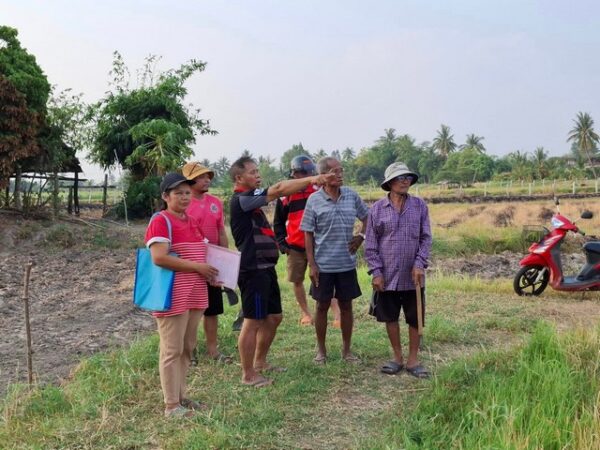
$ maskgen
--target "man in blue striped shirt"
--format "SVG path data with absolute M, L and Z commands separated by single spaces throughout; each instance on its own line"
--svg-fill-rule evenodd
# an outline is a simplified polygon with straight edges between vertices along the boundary
M 341 326 L 343 346 L 342 357 L 345 361 L 358 362 L 358 358 L 351 353 L 351 340 L 353 325 L 352 300 L 360 296 L 361 292 L 356 273 L 356 252 L 364 240 L 368 208 L 355 191 L 343 185 L 343 169 L 340 162 L 331 156 L 318 161 L 318 170 L 320 174 L 333 173 L 337 177 L 328 181 L 323 187 L 308 198 L 300 228 L 305 232 L 305 244 L 312 285 L 310 293 L 317 303 L 314 321 L 317 339 L 317 354 L 314 359 L 317 364 L 325 364 L 327 356 L 325 342 L 327 327 L 327 313 L 333 297 L 338 299 L 341 315 Z M 354 225 L 357 218 L 362 222 L 361 232 L 354 236 Z

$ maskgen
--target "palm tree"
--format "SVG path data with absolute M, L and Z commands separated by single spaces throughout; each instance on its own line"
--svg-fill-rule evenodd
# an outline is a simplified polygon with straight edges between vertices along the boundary
M 437 132 L 437 136 L 433 140 L 433 148 L 439 152 L 442 157 L 447 158 L 449 153 L 453 152 L 456 148 L 456 144 L 453 139 L 450 128 L 446 125 L 442 124 L 441 129 Z
M 596 153 L 597 149 L 597 145 L 600 139 L 598 135 L 594 130 L 594 121 L 588 113 L 579 112 L 576 119 L 574 120 L 575 124 L 574 126 L 570 131 L 566 142 L 571 142 L 576 143 L 581 155 L 586 157 L 595 178 L 597 177 L 592 158 Z
M 354 150 L 350 147 L 346 147 L 342 152 L 342 160 L 345 162 L 352 160 L 355 158 L 355 154 Z
M 548 176 L 549 172 L 547 164 L 548 153 L 544 149 L 544 148 L 540 146 L 535 149 L 532 156 L 532 161 L 535 167 L 535 169 L 539 178 L 542 179 L 546 178 Z
M 466 142 L 460 148 L 462 150 L 470 148 L 474 149 L 480 153 L 485 153 L 486 149 L 482 142 L 484 139 L 484 137 L 473 134 L 468 134 L 466 137 Z

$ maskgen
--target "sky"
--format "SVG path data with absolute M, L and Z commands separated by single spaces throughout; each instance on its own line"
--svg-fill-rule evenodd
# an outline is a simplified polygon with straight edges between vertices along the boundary
M 100 99 L 107 90 L 113 51 L 119 50 L 133 75 L 149 54 L 162 56 L 158 68 L 166 71 L 194 58 L 207 63 L 206 70 L 189 79 L 187 103 L 192 103 L 219 133 L 215 136 L 198 136 L 194 149 L 196 158 L 214 161 L 225 155 L 232 162 L 245 148 L 256 154 L 277 158 L 299 141 L 310 151 L 353 148 L 357 151 L 374 143 L 389 127 L 415 138 L 418 143 L 433 140 L 442 123 L 449 126 L 459 146 L 470 132 L 483 137 L 488 154 L 503 155 L 516 150 L 530 152 L 542 145 L 550 155 L 562 155 L 570 150 L 566 138 L 577 112 L 587 112 L 600 121 L 600 29 L 597 25 L 600 2 L 581 0 L 563 1 L 489 0 L 405 1 L 401 0 L 287 1 L 176 1 L 0 0 L 0 24 L 17 28 L 21 45 L 34 55 L 50 81 L 60 90 L 70 88 L 90 102 Z M 102 169 L 85 162 L 85 152 L 79 153 L 87 178 L 101 179 Z

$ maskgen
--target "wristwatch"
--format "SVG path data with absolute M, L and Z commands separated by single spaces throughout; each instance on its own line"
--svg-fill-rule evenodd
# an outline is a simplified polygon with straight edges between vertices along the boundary
M 360 233 L 360 232 L 356 235 L 359 236 L 364 240 L 366 239 L 366 235 L 364 233 Z

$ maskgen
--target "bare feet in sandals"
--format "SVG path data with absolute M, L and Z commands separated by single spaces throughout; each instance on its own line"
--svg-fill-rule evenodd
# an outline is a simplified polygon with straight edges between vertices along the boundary
M 245 381 L 247 380 L 242 380 L 242 385 L 258 388 L 269 386 L 273 384 L 273 380 L 262 376 L 257 376 L 257 377 L 251 380 Z

